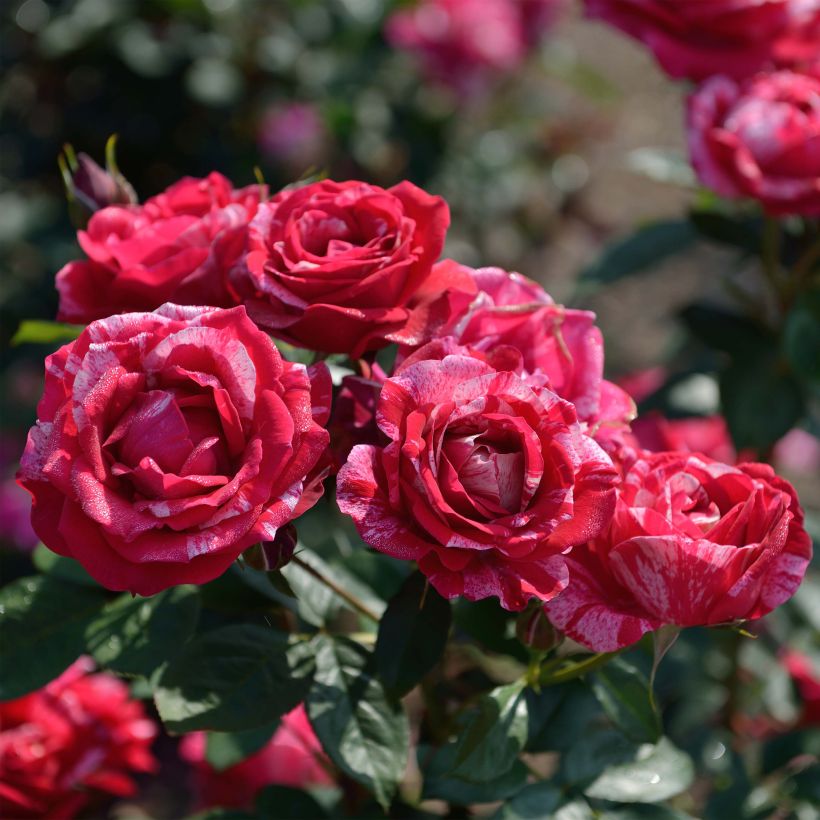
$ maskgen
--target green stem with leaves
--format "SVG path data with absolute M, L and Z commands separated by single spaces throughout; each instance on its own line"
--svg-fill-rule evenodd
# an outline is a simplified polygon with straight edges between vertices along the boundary
M 574 662 L 563 659 L 556 659 L 548 663 L 542 668 L 539 682 L 541 686 L 561 684 L 583 676 L 597 668 L 604 665 L 620 653 L 616 652 L 608 652 L 595 654 L 583 660 Z

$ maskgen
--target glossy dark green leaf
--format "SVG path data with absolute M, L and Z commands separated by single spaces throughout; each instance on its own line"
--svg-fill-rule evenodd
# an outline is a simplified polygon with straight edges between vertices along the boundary
M 793 428 L 804 413 L 804 397 L 799 382 L 772 356 L 759 359 L 751 357 L 736 360 L 720 376 L 721 405 L 734 442 L 738 449 L 750 447 L 764 452 Z
M 218 771 L 223 771 L 239 763 L 262 749 L 269 741 L 279 725 L 277 721 L 260 727 L 239 732 L 208 732 L 206 740 L 206 759 L 211 766 Z
M 554 813 L 564 799 L 562 791 L 552 783 L 540 782 L 528 785 L 510 799 L 492 816 L 492 820 L 550 820 L 554 817 Z
M 467 715 L 459 737 L 452 774 L 462 779 L 478 782 L 500 776 L 511 768 L 528 740 L 528 713 L 524 685 L 519 681 L 496 689 L 481 698 L 476 708 Z
M 409 745 L 409 724 L 401 706 L 388 696 L 376 675 L 372 655 L 357 644 L 347 639 L 320 635 L 316 639 L 316 668 L 315 679 L 306 700 L 307 712 L 311 723 L 325 751 L 334 763 L 347 774 L 367 787 L 386 811 L 405 769 Z
M 402 696 L 415 687 L 440 659 L 446 645 L 452 618 L 450 604 L 431 587 L 427 586 L 426 578 L 417 571 L 407 579 L 399 591 L 390 601 L 380 622 L 375 652 L 376 665 L 380 677 L 388 692 L 395 696 Z
M 529 736 L 526 749 L 533 752 L 558 751 L 566 751 L 578 737 L 585 734 L 589 725 L 601 715 L 601 707 L 594 695 L 582 681 L 576 680 L 568 683 L 554 686 L 544 687 L 537 693 L 530 689 L 526 692 L 529 716 Z
M 662 731 L 659 718 L 652 706 L 648 680 L 641 671 L 621 658 L 615 658 L 588 678 L 589 684 L 604 710 L 616 726 L 630 739 L 639 742 L 656 742 L 660 737 Z
M 631 235 L 608 246 L 598 260 L 582 272 L 581 277 L 582 281 L 601 283 L 615 282 L 627 276 L 639 273 L 686 249 L 692 245 L 697 237 L 697 232 L 688 221 L 663 221 L 647 225 Z
M 200 606 L 198 590 L 196 586 L 186 585 L 171 588 L 151 597 L 133 597 L 127 592 L 105 606 L 86 628 L 86 648 L 101 666 L 123 674 L 149 677 L 155 670 L 175 657 L 182 649 L 196 628 Z
M 661 805 L 643 804 L 637 804 L 604 811 L 597 816 L 597 820 L 695 820 L 692 816 L 681 811 Z
M 762 224 L 760 219 L 744 217 L 715 210 L 697 209 L 690 212 L 690 219 L 700 235 L 715 242 L 737 248 L 750 253 L 759 253 L 761 246 L 761 236 Z
M 157 708 L 166 728 L 173 732 L 186 732 L 201 729 L 220 731 L 239 731 L 258 727 L 272 722 L 298 705 L 307 693 L 314 667 L 312 645 L 307 642 L 294 642 L 285 635 L 261 626 L 243 624 L 224 627 L 196 636 L 164 670 L 155 695 Z
M 0 696 L 0 700 L 16 698 L 41 687 L 57 677 L 85 651 L 85 630 L 92 619 L 99 613 L 106 601 L 106 596 L 102 590 L 64 582 L 48 576 L 34 576 L 19 579 L 0 590 Z
M 638 803 L 654 803 L 666 800 L 686 790 L 694 780 L 694 767 L 690 757 L 671 743 L 667 738 L 663 738 L 656 744 L 644 744 L 638 747 L 632 760 L 607 767 L 584 791 L 586 796 L 615 802 Z
M 562 760 L 561 778 L 568 784 L 575 786 L 589 784 L 610 767 L 632 761 L 637 753 L 638 745 L 628 739 L 618 730 L 607 728 L 594 728 L 581 735 L 573 734 L 573 740 Z
M 440 749 L 434 749 L 424 746 L 418 747 L 417 756 L 423 779 L 423 787 L 422 796 L 426 799 L 438 799 L 465 806 L 475 803 L 483 803 L 508 799 L 521 790 L 526 784 L 528 773 L 526 766 L 520 761 L 516 761 L 507 772 L 480 782 L 474 782 L 455 777 L 451 773 L 455 764 L 456 744 L 452 743 Z
M 311 795 L 301 790 L 277 785 L 266 787 L 257 796 L 255 805 L 257 815 L 261 818 L 286 818 L 290 820 L 320 820 L 328 816 L 327 812 Z

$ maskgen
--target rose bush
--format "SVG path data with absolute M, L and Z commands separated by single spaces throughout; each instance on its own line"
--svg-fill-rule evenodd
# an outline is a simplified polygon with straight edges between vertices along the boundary
M 447 342 L 433 342 L 406 360 L 384 384 L 377 411 L 377 423 L 390 442 L 387 446 L 356 445 L 338 476 L 338 502 L 341 510 L 352 516 L 365 543 L 398 558 L 415 560 L 433 585 L 444 597 L 463 596 L 473 601 L 496 595 L 505 609 L 522 609 L 533 595 L 546 601 L 563 589 L 567 581 L 563 552 L 599 534 L 611 514 L 617 475 L 607 455 L 580 427 L 574 407 L 546 388 L 509 370 L 497 369 L 490 360 Z
M 710 79 L 688 99 L 688 139 L 692 163 L 702 182 L 723 196 L 731 198 L 745 197 L 758 200 L 770 214 L 820 215 L 820 73 L 820 68 L 802 72 L 783 71 L 759 75 L 740 84 L 723 76 Z
M 93 214 L 86 229 L 78 233 L 78 240 L 88 259 L 69 262 L 57 273 L 56 284 L 60 297 L 58 317 L 61 321 L 85 323 L 119 312 L 154 309 L 169 301 L 181 304 L 204 304 L 226 307 L 234 304 L 227 288 L 227 274 L 244 249 L 247 226 L 266 191 L 259 184 L 236 190 L 224 176 L 215 172 L 203 179 L 185 178 L 140 205 L 122 205 L 106 207 Z
M 282 722 L 266 745 L 237 764 L 221 771 L 216 770 L 206 759 L 207 735 L 201 732 L 185 735 L 180 745 L 180 755 L 193 769 L 193 789 L 199 808 L 225 807 L 230 808 L 251 808 L 258 791 L 269 785 L 280 785 L 296 788 L 332 785 L 331 765 L 322 752 L 321 746 L 307 719 L 304 707 L 300 705 L 282 718 Z
M 356 181 L 340 183 L 327 180 L 283 191 L 261 206 L 250 227 L 248 251 L 243 264 L 234 269 L 231 282 L 254 320 L 276 336 L 292 344 L 325 352 L 347 353 L 353 358 L 393 342 L 420 344 L 471 299 L 473 288 L 469 279 L 444 279 L 432 268 L 441 251 L 450 216 L 446 203 L 405 181 L 388 190 Z
M 58 678 L 42 689 L 15 700 L 0 702 L 0 803 L 5 817 L 70 820 L 100 796 L 129 796 L 137 792 L 133 774 L 153 772 L 159 768 L 150 748 L 157 733 L 156 725 L 148 719 L 141 703 L 131 698 L 126 684 L 109 674 L 89 674 L 94 665 L 82 658 Z
M 43 542 L 55 552 L 76 558 L 103 587 L 149 595 L 175 584 L 205 582 L 224 572 L 246 546 L 275 537 L 277 529 L 312 505 L 320 493 L 329 434 L 322 428 L 330 409 L 330 378 L 323 363 L 309 369 L 283 360 L 269 338 L 252 324 L 241 307 L 229 310 L 168 305 L 152 313 L 133 313 L 94 322 L 74 341 L 46 359 L 46 390 L 21 463 L 20 481 L 33 496 L 32 524 Z
M 718 74 L 739 78 L 746 77 L 776 58 L 799 57 L 808 52 L 806 41 L 813 33 L 820 11 L 814 0 L 705 0 L 696 3 L 690 0 L 585 0 L 587 15 L 607 22 L 644 43 L 652 52 L 664 70 L 673 77 L 700 80 Z
M 791 597 L 802 580 L 812 555 L 811 540 L 803 526 L 803 514 L 793 488 L 767 465 L 750 463 L 732 467 L 694 453 L 638 453 L 625 467 L 625 477 L 611 524 L 604 535 L 568 555 L 570 580 L 565 592 L 545 606 L 551 622 L 574 639 L 598 652 L 611 651 L 633 644 L 645 633 L 667 625 L 682 626 L 711 625 L 761 617 Z

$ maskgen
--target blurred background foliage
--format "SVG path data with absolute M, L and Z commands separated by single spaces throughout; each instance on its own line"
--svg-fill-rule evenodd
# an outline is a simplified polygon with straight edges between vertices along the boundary
M 798 487 L 816 539 L 820 496 L 817 449 L 818 387 L 812 361 L 794 373 L 789 355 L 789 319 L 771 297 L 755 256 L 742 246 L 761 234 L 754 213 L 732 210 L 697 190 L 683 154 L 682 94 L 636 45 L 600 26 L 582 21 L 572 6 L 514 72 L 485 76 L 469 94 L 426 77 L 412 56 L 389 47 L 383 34 L 386 17 L 400 4 L 376 0 L 14 0 L 3 4 L 0 52 L 0 286 L 2 410 L 0 512 L 6 546 L 31 546 L 27 496 L 10 481 L 41 392 L 44 345 L 8 346 L 21 319 L 53 318 L 56 308 L 53 274 L 78 252 L 55 159 L 66 142 L 102 160 L 106 138 L 117 132 L 119 166 L 144 200 L 180 177 L 221 170 L 237 185 L 252 183 L 257 166 L 273 190 L 316 171 L 337 179 L 360 178 L 386 186 L 407 178 L 449 201 L 454 219 L 446 253 L 469 265 L 501 265 L 536 279 L 559 301 L 596 310 L 606 339 L 608 367 L 615 378 L 651 368 L 643 406 L 674 415 L 708 415 L 720 409 L 719 371 L 736 441 L 770 458 L 775 441 L 795 424 L 805 428 L 798 459 L 778 466 Z M 675 645 L 658 676 L 666 733 L 695 760 L 696 782 L 676 806 L 707 818 L 817 817 L 820 743 L 795 679 L 780 662 L 788 645 L 820 667 L 820 585 L 815 571 L 792 602 L 765 620 L 755 642 L 730 631 L 690 630 Z M 527 655 L 515 639 L 515 619 L 494 606 L 458 604 L 454 617 L 460 637 L 478 648 L 449 658 L 437 690 L 442 703 L 461 701 L 519 673 Z M 541 733 L 528 739 L 529 764 L 552 772 L 566 729 L 560 721 L 571 710 L 573 737 L 603 715 L 588 687 L 575 683 L 545 702 Z M 305 544 L 387 600 L 397 586 L 372 554 L 350 548 L 358 539 L 340 527 L 331 543 L 324 536 L 329 508 L 322 505 L 299 528 Z M 770 329 L 762 344 L 772 379 L 726 365 L 754 350 L 760 326 Z M 169 782 L 153 784 L 145 811 L 182 810 Z M 566 818 L 591 817 L 588 801 L 568 776 Z M 764 307 L 749 335 L 724 315 L 736 316 L 743 299 Z M 599 817 L 680 817 L 609 806 L 591 800 Z M 27 556 L 9 549 L 2 554 L 6 578 L 30 571 Z M 803 332 L 817 333 L 816 305 L 802 308 Z M 496 816 L 529 817 L 526 795 Z M 652 658 L 643 645 L 626 656 L 646 672 Z M 800 244 L 812 226 L 798 225 L 785 235 Z M 447 783 L 427 778 L 456 805 Z M 774 395 L 781 417 L 764 408 Z M 241 588 L 238 598 L 247 609 L 250 592 Z M 594 747 L 576 753 L 597 761 Z

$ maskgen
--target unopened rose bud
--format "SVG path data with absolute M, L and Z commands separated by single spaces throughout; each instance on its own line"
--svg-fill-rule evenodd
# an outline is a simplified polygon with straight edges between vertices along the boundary
M 547 617 L 542 606 L 538 605 L 523 611 L 517 619 L 516 628 L 516 634 L 521 643 L 532 649 L 540 651 L 548 651 L 558 646 L 564 639 L 564 634 L 554 627 Z
M 117 167 L 114 150 L 115 138 L 110 138 L 106 147 L 106 168 L 103 168 L 88 155 L 82 152 L 76 155 L 71 145 L 66 145 L 59 161 L 68 198 L 74 212 L 75 220 L 83 224 L 92 213 L 112 205 L 136 204 L 138 199 L 133 188 Z
M 297 542 L 297 534 L 295 526 L 289 524 L 279 529 L 272 541 L 267 541 L 256 544 L 244 551 L 243 558 L 248 565 L 255 569 L 268 572 L 279 570 L 287 564 L 293 556 Z

